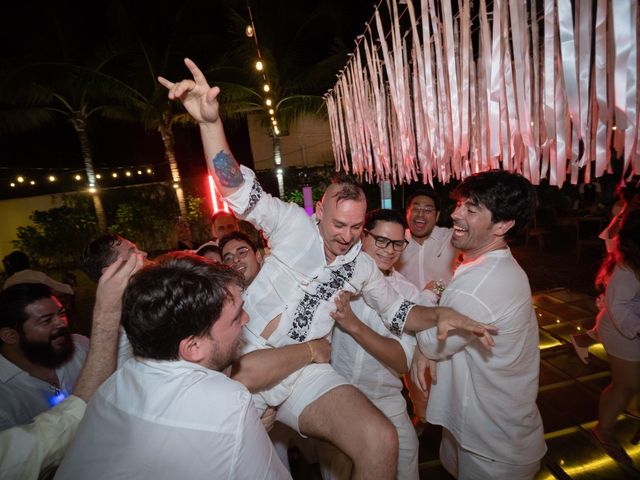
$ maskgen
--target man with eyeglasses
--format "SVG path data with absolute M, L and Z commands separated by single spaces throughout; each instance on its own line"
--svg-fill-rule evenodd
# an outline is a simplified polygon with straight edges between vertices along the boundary
M 257 247 L 246 234 L 236 231 L 228 234 L 222 237 L 219 244 L 222 252 L 222 262 L 230 266 L 242 274 L 245 284 L 245 288 L 249 286 L 255 278 L 260 270 L 263 262 L 262 256 Z
M 401 273 L 419 289 L 428 289 L 440 296 L 444 287 L 452 278 L 456 257 L 458 253 L 451 243 L 452 229 L 436 226 L 440 212 L 440 199 L 437 193 L 431 188 L 423 188 L 416 191 L 407 201 L 406 216 L 408 227 L 405 234 L 408 244 L 397 264 L 397 269 Z M 427 396 L 413 384 L 410 378 L 406 374 L 405 381 L 413 407 L 413 422 L 417 432 L 421 434 L 426 423 L 424 416 L 427 403 Z
M 159 76 L 159 82 L 168 89 L 169 100 L 180 100 L 199 126 L 208 167 L 221 194 L 237 215 L 263 231 L 271 246 L 271 253 L 245 294 L 245 306 L 250 318 L 243 332 L 246 355 L 258 350 L 277 349 L 312 339 L 330 336 L 334 323 L 329 314 L 337 308 L 334 301 L 342 290 L 362 293 L 368 304 L 376 309 L 390 331 L 399 337 L 404 330 L 417 331 L 437 324 L 444 339 L 448 330 L 459 329 L 473 331 L 485 346 L 493 344 L 489 329 L 448 309 L 423 307 L 398 296 L 389 288 L 384 276 L 369 256 L 360 254 L 360 239 L 367 205 L 364 191 L 351 180 L 344 178 L 329 186 L 317 206 L 315 216 L 310 218 L 300 206 L 285 203 L 265 193 L 251 170 L 239 164 L 231 153 L 219 115 L 218 88 L 209 86 L 204 75 L 190 59 L 184 60 L 193 78 L 174 83 Z M 393 478 L 396 472 L 398 439 L 395 428 L 356 388 L 346 382 L 330 365 L 314 364 L 304 367 L 272 387 L 254 395 L 254 402 L 259 411 L 269 406 L 278 406 L 278 419 L 302 434 L 328 440 L 348 455 L 354 463 L 354 478 Z
M 398 338 L 386 329 L 379 314 L 365 303 L 360 294 L 351 298 L 344 292 L 339 299 L 339 312 L 332 314 L 338 327 L 334 329 L 332 341 L 332 364 L 336 370 L 354 385 L 379 409 L 387 416 L 397 430 L 399 442 L 398 465 L 396 479 L 418 479 L 418 438 L 407 413 L 406 403 L 402 393 L 402 375 L 408 371 L 416 344 L 415 336 L 405 333 Z M 388 208 L 369 211 L 365 219 L 362 241 L 362 250 L 371 257 L 396 293 L 418 304 L 429 306 L 436 305 L 436 295 L 429 291 L 421 291 L 393 268 L 408 242 L 404 237 L 406 224 L 402 214 Z M 351 462 L 340 452 L 324 443 L 318 447 L 323 479 L 350 479 Z
M 448 283 L 452 277 L 456 258 L 458 252 L 451 244 L 452 229 L 436 226 L 440 212 L 440 199 L 437 193 L 431 189 L 424 188 L 417 191 L 408 199 L 406 210 L 406 218 L 408 225 L 406 236 L 408 244 L 397 265 L 397 270 L 420 289 L 428 288 L 438 293 L 444 283 Z

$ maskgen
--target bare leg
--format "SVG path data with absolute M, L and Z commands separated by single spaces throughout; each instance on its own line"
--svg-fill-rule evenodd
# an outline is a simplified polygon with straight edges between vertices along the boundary
M 331 442 L 351 458 L 354 465 L 352 479 L 394 479 L 397 469 L 398 447 L 398 439 L 396 430 L 392 423 L 356 388 L 350 385 L 342 385 L 329 391 L 307 406 L 300 416 L 299 423 L 300 431 L 306 435 Z
M 622 413 L 627 406 L 634 395 L 640 391 L 640 362 L 636 362 L 623 360 L 608 354 L 612 376 L 612 383 L 602 392 L 599 403 L 599 414 L 598 423 L 596 427 L 602 438 L 607 441 L 615 441 L 614 436 L 614 429 L 618 415 Z

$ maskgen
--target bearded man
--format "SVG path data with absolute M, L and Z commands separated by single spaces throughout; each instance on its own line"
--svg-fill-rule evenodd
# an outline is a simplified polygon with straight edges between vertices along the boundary
M 31 422 L 36 415 L 56 405 L 66 398 L 72 390 L 87 355 L 88 338 L 70 334 L 64 308 L 47 285 L 35 283 L 16 284 L 0 293 L 0 388 L 0 430 Z

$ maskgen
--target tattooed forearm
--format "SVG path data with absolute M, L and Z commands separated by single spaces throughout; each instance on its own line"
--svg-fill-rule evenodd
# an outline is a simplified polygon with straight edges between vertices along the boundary
M 213 168 L 218 179 L 221 185 L 225 187 L 237 187 L 243 183 L 243 178 L 238 164 L 232 154 L 222 150 L 213 158 L 212 162 Z

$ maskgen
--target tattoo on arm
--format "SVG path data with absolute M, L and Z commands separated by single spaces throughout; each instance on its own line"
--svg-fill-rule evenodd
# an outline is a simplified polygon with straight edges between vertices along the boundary
M 243 178 L 238 164 L 233 155 L 222 150 L 213 158 L 212 162 L 213 168 L 221 185 L 225 187 L 237 187 L 243 183 Z

